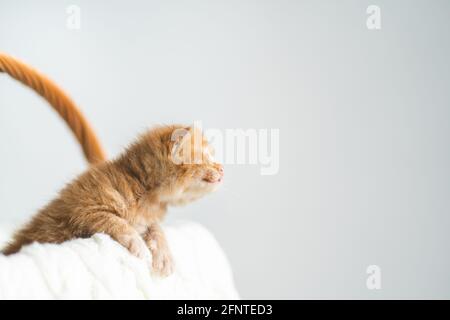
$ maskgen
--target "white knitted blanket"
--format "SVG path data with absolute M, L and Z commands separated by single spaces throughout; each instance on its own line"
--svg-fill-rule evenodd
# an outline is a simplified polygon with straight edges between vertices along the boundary
M 164 228 L 175 263 L 175 273 L 165 279 L 151 275 L 146 263 L 129 254 L 127 250 L 104 234 L 97 234 L 88 239 L 76 239 L 59 245 L 35 243 L 25 247 L 19 253 L 7 257 L 0 254 L 0 299 L 237 299 L 238 295 L 234 285 L 230 266 L 223 251 L 210 232 L 200 225 L 190 222 L 183 222 Z M 3 232 L 0 238 L 5 238 L 7 233 Z

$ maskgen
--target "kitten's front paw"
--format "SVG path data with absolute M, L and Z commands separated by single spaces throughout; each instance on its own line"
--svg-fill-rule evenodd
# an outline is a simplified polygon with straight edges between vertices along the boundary
M 164 277 L 168 276 L 173 273 L 174 265 L 172 257 L 169 248 L 165 247 L 158 248 L 155 241 L 150 244 L 152 255 L 152 272 L 160 276 Z
M 148 248 L 143 240 L 140 236 L 124 235 L 119 240 L 119 241 L 124 247 L 128 249 L 130 253 L 139 258 L 143 260 L 149 265 L 151 264 L 152 259 L 151 254 Z
M 159 251 L 155 254 L 153 254 L 153 265 L 152 263 L 153 272 L 163 277 L 170 276 L 173 272 L 173 261 L 170 252 L 167 250 L 161 250 L 163 251 Z

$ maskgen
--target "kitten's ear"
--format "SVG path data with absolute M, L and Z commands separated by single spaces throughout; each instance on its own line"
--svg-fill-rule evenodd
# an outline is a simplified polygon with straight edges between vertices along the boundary
M 191 151 L 190 149 L 191 143 L 190 144 L 192 130 L 191 127 L 185 127 L 181 128 L 178 128 L 173 131 L 171 137 L 171 144 L 170 157 L 173 163 L 177 164 L 190 163 L 190 159 Z

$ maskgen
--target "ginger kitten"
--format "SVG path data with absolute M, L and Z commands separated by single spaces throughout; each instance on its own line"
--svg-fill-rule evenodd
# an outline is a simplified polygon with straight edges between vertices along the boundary
M 168 275 L 173 271 L 172 260 L 160 223 L 170 205 L 180 205 L 194 200 L 216 189 L 223 177 L 223 167 L 210 158 L 212 149 L 199 131 L 194 128 L 173 125 L 157 127 L 143 135 L 118 158 L 92 167 L 69 184 L 60 192 L 59 196 L 38 212 L 27 225 L 14 234 L 12 242 L 2 251 L 6 255 L 16 253 L 22 246 L 33 242 L 48 243 L 58 243 L 78 237 L 85 238 L 101 232 L 107 234 L 126 248 L 134 255 L 149 261 L 152 253 L 152 269 L 162 276 Z

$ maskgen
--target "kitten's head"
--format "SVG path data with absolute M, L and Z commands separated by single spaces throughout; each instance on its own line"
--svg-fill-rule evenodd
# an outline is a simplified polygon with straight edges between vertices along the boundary
M 158 174 L 162 186 L 159 188 L 161 200 L 173 205 L 181 205 L 199 198 L 215 190 L 221 184 L 224 173 L 222 165 L 213 160 L 214 150 L 202 133 L 198 128 L 178 125 L 164 126 L 155 128 L 145 135 L 144 139 L 151 144 L 151 148 L 152 158 L 157 159 L 157 163 L 153 165 L 153 171 L 158 170 L 160 174 Z M 160 152 L 155 152 L 158 147 Z

